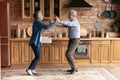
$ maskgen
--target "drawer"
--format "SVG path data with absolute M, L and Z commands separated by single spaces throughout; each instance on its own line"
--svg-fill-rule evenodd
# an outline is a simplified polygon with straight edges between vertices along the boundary
M 55 40 L 57 41 L 52 41 L 52 44 L 61 44 L 63 42 L 59 40 Z
M 99 44 L 110 44 L 110 41 L 99 41 Z
M 91 44 L 110 44 L 110 41 L 92 41 Z
M 91 44 L 99 44 L 99 41 L 92 41 Z

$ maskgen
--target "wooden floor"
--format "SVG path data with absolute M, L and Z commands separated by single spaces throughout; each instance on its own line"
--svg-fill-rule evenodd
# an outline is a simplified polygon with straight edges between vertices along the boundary
M 109 71 L 107 72 L 109 72 L 119 80 L 120 80 L 120 64 L 91 64 L 89 65 L 83 65 L 78 67 L 80 68 L 84 67 L 89 68 L 87 67 L 91 68 L 95 68 L 93 67 L 100 68 L 105 68 L 105 69 Z M 22 66 L 16 66 L 8 68 L 2 68 L 2 70 L 6 69 L 4 70 L 9 69 L 19 69 L 24 68 L 24 69 L 29 65 L 26 65 Z M 57 67 L 49 66 L 50 67 L 46 66 L 48 67 L 42 66 L 39 67 L 39 66 L 36 68 L 50 68 L 48 69 L 53 68 L 57 68 L 58 67 L 59 68 L 64 66 L 55 66 Z M 69 67 L 65 65 L 64 67 L 68 68 L 66 67 Z

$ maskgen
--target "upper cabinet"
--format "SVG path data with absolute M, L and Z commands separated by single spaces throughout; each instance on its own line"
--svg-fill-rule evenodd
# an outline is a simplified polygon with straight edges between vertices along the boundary
M 31 16 L 31 6 L 32 8 L 31 4 L 31 0 L 22 0 L 22 18 L 30 18 Z
M 60 0 L 22 0 L 22 17 L 23 19 L 28 18 L 32 18 L 33 13 L 37 11 L 42 11 L 42 13 L 46 19 L 53 18 L 54 18 L 54 16 L 58 15 L 56 16 L 60 17 L 61 11 L 61 4 Z

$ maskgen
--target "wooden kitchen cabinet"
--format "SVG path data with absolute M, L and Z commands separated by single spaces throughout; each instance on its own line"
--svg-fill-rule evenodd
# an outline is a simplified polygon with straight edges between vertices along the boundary
M 22 0 L 22 18 L 31 18 L 32 14 L 31 16 L 32 12 L 32 5 L 31 7 L 32 3 L 31 5 L 32 1 L 33 0 Z
M 116 40 L 112 41 L 111 42 L 111 62 L 120 62 L 120 41 Z
M 42 13 L 46 19 L 50 18 L 54 18 L 54 17 L 56 14 L 59 18 L 61 14 L 61 0 L 22 0 L 22 18 L 32 18 L 32 14 L 37 11 L 42 11 Z
M 29 42 L 27 41 L 22 41 L 21 44 L 22 42 L 21 55 L 21 60 L 22 64 L 29 64 L 33 58 L 34 55 L 32 50 L 30 46 L 29 47 Z
M 62 63 L 68 63 L 65 55 L 66 52 L 68 47 L 68 41 L 63 41 L 62 44 Z
M 52 55 L 51 53 L 52 57 L 52 63 L 61 63 L 62 61 L 62 50 L 61 46 L 62 48 L 61 43 L 62 42 L 56 41 L 52 44 L 51 50 L 52 52 L 51 51 Z
M 29 64 L 33 58 L 32 57 L 33 52 L 30 46 L 28 46 L 28 41 L 12 41 L 11 44 L 11 64 L 14 64 L 12 65 L 17 64 Z
M 43 44 L 42 46 L 42 50 L 41 50 L 42 52 L 41 57 L 42 55 L 41 60 L 42 60 L 41 63 L 51 63 L 51 44 Z
M 103 63 L 107 63 L 120 62 L 120 40 L 91 40 L 90 50 L 91 54 L 90 55 L 90 59 L 91 63 L 96 63 L 100 64 Z M 56 65 L 61 64 L 63 65 L 67 63 L 67 61 L 65 55 L 68 45 L 68 40 L 61 40 L 57 39 L 59 40 L 53 40 L 51 44 L 45 43 L 47 44 L 43 43 L 42 45 L 42 49 L 41 58 L 39 62 L 40 65 Z M 25 39 L 18 38 L 14 39 L 11 39 L 10 42 L 11 59 L 11 65 L 17 65 L 28 64 L 26 65 L 30 64 L 30 63 L 33 59 L 34 58 L 34 54 L 32 48 L 29 46 L 28 45 L 29 39 Z M 77 65 L 81 64 L 80 60 L 75 60 L 77 61 Z M 84 63 L 82 59 L 83 64 Z
M 100 62 L 100 56 L 99 58 L 100 52 L 100 46 L 97 44 L 92 44 L 91 47 L 91 62 L 93 63 Z
M 21 54 L 22 50 L 21 52 L 22 46 L 22 42 L 20 41 L 13 41 L 10 43 L 11 51 L 11 64 L 13 65 L 17 64 L 21 64 L 22 63 L 21 59 L 22 61 L 21 57 L 23 56 Z
M 92 41 L 91 50 L 91 62 L 94 63 L 99 63 L 97 62 L 102 63 L 109 63 L 110 61 L 110 41 Z

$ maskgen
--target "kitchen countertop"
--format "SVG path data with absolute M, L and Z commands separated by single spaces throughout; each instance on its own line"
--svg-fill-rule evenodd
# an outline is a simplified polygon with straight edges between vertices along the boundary
M 120 38 L 105 38 L 97 37 L 93 37 L 91 38 L 80 38 L 80 40 L 120 40 Z M 31 38 L 11 38 L 8 40 L 13 41 L 27 41 Z M 66 37 L 62 37 L 64 38 L 52 38 L 52 40 L 70 40 Z

